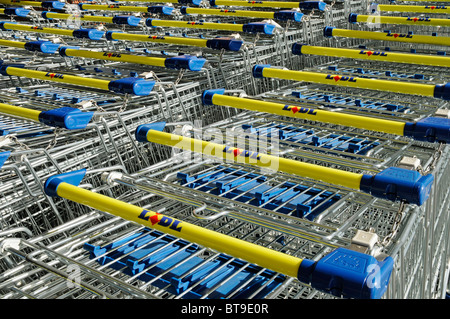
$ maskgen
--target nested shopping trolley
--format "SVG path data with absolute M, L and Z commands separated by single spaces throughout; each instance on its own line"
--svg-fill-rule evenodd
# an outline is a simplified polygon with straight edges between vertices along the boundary
M 319 298 L 444 298 L 448 280 L 448 81 L 444 56 L 428 55 L 424 58 L 411 52 L 400 57 L 380 48 L 379 43 L 324 37 L 323 28 L 347 29 L 349 13 L 364 14 L 367 3 L 337 2 L 309 13 L 305 10 L 299 31 L 289 23 L 275 36 L 225 38 L 226 44 L 239 43 L 239 51 L 205 47 L 207 41 L 223 35 L 220 30 L 210 30 L 211 18 L 202 10 L 204 20 L 194 28 L 178 28 L 178 21 L 196 21 L 188 13 L 191 9 L 206 10 L 194 3 L 184 10 L 186 17 L 166 14 L 152 17 L 146 26 L 116 26 L 108 20 L 108 29 L 64 33 L 63 44 L 54 44 L 55 19 L 65 20 L 66 16 L 48 13 L 33 20 L 45 41 L 29 37 L 21 23 L 2 23 L 3 35 L 15 35 L 0 42 L 8 57 L 1 67 L 2 132 L 0 160 L 4 199 L 2 198 L 2 227 L 0 231 L 0 293 L 3 298 L 288 299 Z M 225 23 L 235 22 L 235 28 L 252 22 L 250 17 L 226 17 Z M 210 2 L 211 10 L 228 5 L 230 1 Z M 433 43 L 420 47 L 422 55 L 432 53 Z M 354 50 L 372 52 L 357 60 Z M 346 44 L 347 52 L 331 46 Z M 152 33 L 155 41 L 141 41 Z M 325 57 L 320 57 L 321 50 L 328 49 Z
M 46 193 L 58 200 L 64 198 L 139 222 L 152 229 L 137 228 L 135 232 L 127 228 L 124 235 L 107 239 L 88 236 L 92 241 L 70 239 L 61 251 L 68 247 L 76 261 L 68 256 L 49 249 L 44 251 L 53 257 L 39 266 L 34 258 L 29 258 L 22 250 L 30 249 L 39 250 L 39 245 L 27 240 L 5 242 L 5 250 L 20 260 L 26 259 L 31 270 L 37 265 L 53 288 L 54 293 L 66 295 L 86 290 L 85 281 L 75 281 L 71 275 L 73 271 L 81 271 L 82 277 L 90 283 L 103 283 L 114 278 L 116 285 L 111 285 L 110 292 L 116 290 L 119 278 L 159 297 L 193 298 L 242 297 L 289 298 L 328 297 L 319 290 L 331 291 L 320 279 L 332 285 L 331 292 L 338 295 L 348 293 L 344 275 L 338 274 L 340 284 L 335 284 L 333 271 L 309 274 L 310 265 L 316 264 L 315 269 L 319 272 L 329 256 L 337 257 L 348 245 L 360 252 L 344 250 L 346 256 L 369 256 L 370 251 L 383 262 L 371 258 L 371 267 L 380 267 L 381 282 L 374 281 L 372 288 L 379 283 L 390 286 L 387 293 L 417 295 L 425 288 L 411 282 L 402 287 L 406 278 L 395 277 L 418 268 L 418 252 L 426 254 L 420 233 L 415 239 L 409 231 L 418 231 L 418 221 L 433 197 L 426 198 L 424 203 L 415 203 L 420 207 L 391 202 L 397 198 L 374 192 L 377 198 L 364 194 L 367 190 L 357 194 L 339 186 L 287 174 L 273 174 L 243 165 L 236 160 L 218 163 L 210 158 L 187 157 L 182 152 L 130 176 L 118 170 L 90 173 L 83 170 L 55 176 L 45 182 Z M 302 130 L 294 131 L 294 124 L 269 118 L 271 124 L 277 123 L 278 127 L 259 124 L 263 119 L 253 114 L 245 115 L 241 114 L 234 119 L 217 125 L 221 129 L 227 126 L 241 128 L 257 139 L 264 135 L 293 137 L 287 145 L 300 144 Z M 135 136 L 142 143 L 154 142 L 182 147 L 191 146 L 194 152 L 211 146 L 203 141 L 198 149 L 190 139 L 184 144 L 160 131 L 166 126 L 159 122 L 139 127 Z M 235 259 L 237 252 L 233 249 L 236 239 L 225 236 L 220 243 L 207 243 L 231 254 L 215 253 L 192 244 L 201 240 L 189 232 L 201 233 L 205 240 L 211 235 L 204 228 L 245 240 L 236 242 L 240 251 L 246 251 L 248 242 L 256 242 L 258 246 L 249 245 L 249 253 L 258 266 Z M 338 171 L 343 176 L 353 176 L 358 169 L 368 172 L 363 179 L 367 181 L 374 175 L 382 180 L 382 175 L 371 162 L 370 153 L 354 152 L 358 147 L 343 147 L 339 156 L 346 157 L 352 172 Z M 424 151 L 419 160 L 429 161 L 439 146 L 428 144 L 414 147 L 409 144 L 407 149 L 417 155 L 419 147 Z M 94 192 L 75 186 L 95 176 L 105 185 Z M 242 152 L 235 156 L 233 148 L 221 145 L 218 154 L 232 154 L 231 159 L 238 157 L 257 160 L 258 155 Z M 324 154 L 338 153 L 326 143 L 338 138 L 332 138 L 323 143 L 323 149 L 304 156 L 316 155 L 314 161 L 327 158 Z M 8 290 L 9 295 L 41 293 L 34 282 L 29 282 L 24 289 Z M 179 137 L 189 138 L 191 127 L 173 126 Z M 427 184 L 429 170 L 426 165 L 422 174 L 412 174 Z M 383 145 L 387 153 L 398 154 L 402 152 L 394 146 L 389 150 L 388 143 Z M 394 261 L 396 268 L 389 282 L 386 276 Z M 64 276 L 54 283 L 52 274 L 57 271 Z M 263 259 L 257 252 L 261 246 L 268 246 L 270 250 L 262 249 Z M 292 278 L 291 267 L 300 274 L 297 279 Z M 393 154 L 391 162 L 386 161 L 385 166 L 392 167 L 395 162 Z M 186 242 L 174 237 L 167 237 L 167 233 L 181 236 Z M 76 228 L 80 239 L 88 234 Z M 14 284 L 14 274 L 4 287 Z M 442 166 L 432 161 L 434 167 L 441 171 Z M 93 228 L 106 227 L 112 224 L 100 224 Z M 113 297 L 102 293 L 97 290 L 95 295 Z M 308 285 L 310 279 L 319 292 Z M 280 257 L 273 249 L 284 251 Z M 437 284 L 434 277 L 428 285 Z M 48 267 L 51 262 L 61 267 Z M 257 268 L 267 263 L 268 269 Z M 270 271 L 279 267 L 279 274 Z M 128 290 L 130 286 L 125 285 L 120 290 Z M 279 147 L 280 153 L 289 148 Z M 447 156 L 444 148 L 440 156 Z M 354 134 L 346 132 L 348 139 Z M 445 275 L 441 270 L 436 276 Z M 99 195 L 102 190 L 107 196 Z M 445 212 L 440 218 L 447 218 Z M 19 268 L 11 268 L 19 273 Z
M 362 194 L 355 195 L 347 190 L 328 184 L 282 174 L 271 175 L 258 169 L 252 169 L 235 161 L 217 163 L 208 158 L 187 157 L 180 152 L 174 157 L 156 164 L 136 174 L 128 175 L 116 170 L 97 174 L 97 179 L 103 180 L 105 195 L 75 186 L 96 174 L 82 170 L 55 176 L 46 181 L 46 192 L 57 200 L 63 198 L 118 215 L 147 226 L 152 229 L 139 228 L 137 232 L 127 230 L 125 235 L 106 241 L 101 238 L 77 242 L 70 251 L 78 258 L 76 262 L 61 254 L 45 252 L 52 255 L 55 264 L 67 262 L 78 266 L 61 271 L 67 279 L 60 279 L 54 291 L 67 294 L 70 287 L 77 292 L 84 284 L 64 286 L 73 269 L 81 270 L 83 277 L 91 279 L 90 283 L 98 281 L 89 275 L 96 269 L 104 273 L 103 282 L 110 274 L 116 281 L 120 278 L 162 298 L 270 297 L 274 298 L 327 297 L 319 289 L 327 290 L 319 278 L 335 277 L 331 274 L 311 275 L 316 281 L 312 284 L 320 291 L 314 290 L 307 284 L 310 279 L 308 268 L 317 261 L 315 271 L 322 271 L 321 265 L 330 256 L 337 257 L 343 250 L 342 246 L 351 246 L 360 252 L 344 250 L 346 256 L 370 256 L 366 253 L 384 243 L 385 253 L 401 250 L 405 237 L 410 239 L 410 234 L 405 235 L 405 229 L 415 228 L 419 211 L 423 211 L 423 203 L 418 207 L 391 203 L 391 199 L 382 198 L 378 199 Z M 159 122 L 140 127 L 136 137 L 143 143 L 150 141 L 161 143 L 160 131 L 165 125 Z M 239 251 L 247 251 L 248 242 L 256 242 L 258 246 L 249 245 L 251 250 L 245 258 L 254 258 L 259 267 L 268 263 L 268 269 L 281 267 L 279 275 L 231 257 L 239 254 L 233 249 L 235 240 Z M 214 230 L 214 238 L 220 237 L 220 243 L 207 243 L 231 254 L 215 253 L 192 244 L 189 240 L 201 242 L 191 231 L 205 239 L 211 235 L 204 228 Z M 387 285 L 385 270 L 395 263 L 379 251 L 375 255 L 384 262 L 379 263 L 372 259 L 371 267 L 381 267 L 382 282 Z M 39 248 L 25 240 L 13 246 L 7 246 L 6 250 L 23 259 L 25 247 Z M 341 273 L 339 289 L 333 284 L 332 292 L 336 294 L 348 293 Z M 189 128 L 174 126 L 177 134 L 186 137 Z M 288 273 L 291 267 L 301 274 L 296 280 Z M 30 282 L 22 293 L 29 293 L 37 287 Z M 400 263 L 405 271 L 411 261 L 406 258 Z M 263 258 L 257 253 L 261 246 L 268 246 L 270 250 L 262 249 Z M 174 237 L 167 237 L 167 233 L 181 236 L 186 242 Z M 393 288 L 397 272 L 389 282 Z M 284 251 L 279 257 L 272 249 Z M 254 125 L 255 131 L 268 131 Z M 415 286 L 410 293 L 419 293 Z M 247 242 L 236 241 L 236 236 Z M 393 256 L 399 266 L 399 257 Z M 262 284 L 254 285 L 256 279 Z M 251 123 L 247 117 L 245 124 Z

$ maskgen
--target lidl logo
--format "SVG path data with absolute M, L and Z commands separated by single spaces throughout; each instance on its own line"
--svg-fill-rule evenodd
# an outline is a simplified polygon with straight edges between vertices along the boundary
M 380 51 L 375 51 L 361 50 L 359 54 L 365 55 L 369 56 L 369 57 L 373 55 L 374 56 L 387 56 L 388 54 L 384 52 Z
M 431 22 L 431 19 L 428 17 L 415 17 L 413 18 L 409 17 L 405 20 L 407 21 L 420 22 Z
M 154 40 L 163 40 L 166 38 L 163 36 L 150 36 L 147 38 Z
M 402 38 L 413 38 L 413 35 L 407 34 L 391 33 L 387 33 L 386 35 L 387 37 Z
M 429 10 L 440 9 L 447 9 L 447 7 L 445 6 L 425 6 L 425 9 L 431 9 Z
M 238 157 L 242 157 L 249 158 L 257 160 L 259 160 L 261 159 L 261 155 L 257 152 L 250 151 L 237 148 L 229 147 L 230 146 L 225 146 L 223 150 L 223 153 L 232 154 L 235 158 Z
M 229 13 L 236 13 L 236 11 L 235 10 L 221 9 L 220 12 Z
M 138 218 L 148 221 L 153 225 L 158 224 L 158 225 L 163 227 L 167 227 L 172 230 L 180 232 L 182 228 L 181 224 L 183 222 L 169 217 L 168 216 L 164 216 L 156 212 L 151 212 L 145 209 L 139 214 Z
M 328 74 L 325 79 L 332 80 L 334 80 L 336 82 L 358 82 L 356 81 L 358 80 L 353 77 L 343 76 Z
M 117 53 L 106 52 L 102 55 L 109 58 L 113 57 L 116 58 L 121 58 L 121 54 Z
M 62 74 L 47 72 L 45 76 L 48 77 L 50 77 L 52 79 L 63 79 L 64 77 L 64 75 Z
M 292 112 L 293 114 L 300 113 L 313 115 L 317 115 L 317 113 L 314 109 L 310 108 L 309 108 L 294 106 L 285 105 L 282 110 Z

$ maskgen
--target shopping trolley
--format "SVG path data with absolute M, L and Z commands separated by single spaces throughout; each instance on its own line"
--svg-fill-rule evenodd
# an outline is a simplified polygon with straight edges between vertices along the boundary
M 249 278 L 255 277 L 246 272 L 252 271 L 253 265 L 244 262 L 242 266 L 234 265 L 237 260 L 220 254 L 215 254 L 206 260 L 194 258 L 196 249 L 186 258 L 186 250 L 175 249 L 173 255 L 178 254 L 179 266 L 173 267 L 175 260 L 166 255 L 170 252 L 166 249 L 164 254 L 158 257 L 151 255 L 152 247 L 163 245 L 167 247 L 166 241 L 156 245 L 142 246 L 149 241 L 153 244 L 155 236 L 150 233 L 146 233 L 147 240 L 130 242 L 133 238 L 115 242 L 112 246 L 87 245 L 86 249 L 91 252 L 91 257 L 107 267 L 118 270 L 123 273 L 129 274 L 128 265 L 133 265 L 133 258 L 141 256 L 142 262 L 134 262 L 134 270 L 131 274 L 135 279 L 139 278 L 156 286 L 169 288 L 164 292 L 158 291 L 158 296 L 165 293 L 178 294 L 178 298 L 193 298 L 203 290 L 206 284 L 216 288 L 202 297 L 216 297 L 230 293 L 230 286 L 236 285 L 236 281 L 244 275 L 244 283 L 252 285 L 243 290 L 242 281 L 231 294 L 238 298 L 243 293 L 258 296 L 279 287 L 279 283 L 283 282 L 284 277 L 260 268 L 256 268 L 257 280 L 266 283 L 255 291 Z M 76 187 L 72 191 L 83 193 L 79 199 L 93 195 L 99 200 L 103 199 L 111 204 L 109 208 L 103 208 L 111 212 L 116 212 L 113 208 L 117 205 L 122 205 L 122 211 L 139 210 L 137 216 L 129 215 L 130 219 L 137 221 L 147 221 L 151 228 L 179 237 L 200 239 L 195 234 L 189 235 L 190 228 L 197 233 L 204 234 L 205 239 L 212 235 L 228 242 L 225 248 L 221 243 L 213 244 L 216 240 L 208 242 L 209 246 L 217 247 L 233 254 L 240 254 L 244 249 L 247 254 L 246 259 L 253 259 L 264 265 L 263 259 L 267 259 L 272 268 L 276 267 L 288 273 L 291 267 L 293 273 L 297 274 L 299 265 L 305 269 L 305 280 L 307 276 L 309 265 L 316 262 L 301 259 L 264 248 L 259 245 L 244 242 L 236 238 L 205 229 L 181 220 L 158 213 L 146 210 L 139 207 Z M 59 175 L 47 181 L 47 191 L 50 195 L 50 185 L 57 185 L 58 196 L 66 196 L 70 198 L 71 189 L 67 193 L 63 193 L 63 187 L 73 188 L 68 182 L 67 178 L 73 182 L 79 179 L 81 172 L 76 172 L 65 175 Z M 351 254 L 355 257 L 368 258 L 377 263 L 375 259 L 360 253 L 339 248 L 332 253 L 334 257 L 340 251 L 346 254 Z M 388 270 L 390 262 L 389 257 L 381 264 L 383 273 L 381 279 L 384 286 Z M 229 284 L 223 285 L 214 284 L 221 278 Z M 133 251 L 119 249 L 128 243 Z M 97 258 L 110 251 L 106 259 Z M 270 262 L 272 258 L 278 261 L 278 266 Z M 151 266 L 155 262 L 159 265 L 158 270 Z M 238 244 L 240 249 L 234 249 L 234 243 Z M 156 276 L 162 269 L 164 275 Z M 155 238 L 162 238 L 159 231 Z M 228 268 L 227 277 L 223 271 Z M 318 272 L 320 268 L 319 262 L 316 267 Z M 210 269 L 209 275 L 204 272 Z M 237 266 L 236 271 L 230 270 Z M 172 278 L 169 283 L 166 278 Z M 116 259 L 122 256 L 126 258 Z M 269 277 L 264 278 L 266 273 Z M 145 271 L 146 267 L 150 269 Z M 304 266 L 300 265 L 305 262 Z

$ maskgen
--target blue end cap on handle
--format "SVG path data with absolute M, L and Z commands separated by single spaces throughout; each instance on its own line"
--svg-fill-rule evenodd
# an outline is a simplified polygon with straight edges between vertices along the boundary
M 40 3 L 43 8 L 49 9 L 47 8 L 59 9 L 63 9 L 65 5 L 65 3 L 64 2 L 56 1 L 44 1 Z
M 280 10 L 282 11 L 274 12 L 274 19 L 285 21 L 289 20 L 297 22 L 301 22 L 303 15 L 301 12 L 293 10 Z
M 224 95 L 225 89 L 212 89 L 210 90 L 205 90 L 202 94 L 202 103 L 205 105 L 214 105 L 212 101 L 213 96 L 216 94 Z
M 394 262 L 393 258 L 389 256 L 380 261 L 373 256 L 344 248 L 338 248 L 316 262 L 306 259 L 301 262 L 298 273 L 298 279 L 303 282 L 309 284 L 314 288 L 331 294 L 340 297 L 359 299 L 380 299 L 387 289 L 393 268 Z
M 121 79 L 112 81 L 108 85 L 109 90 L 118 93 L 128 94 L 141 95 L 139 96 L 145 95 L 149 95 L 155 85 L 155 81 L 150 81 L 140 78 L 130 77 Z
M 73 31 L 73 36 L 77 38 L 86 38 L 92 40 L 100 40 L 103 36 L 105 33 L 105 32 L 95 29 L 79 29 Z
M 51 41 L 33 41 L 25 43 L 24 48 L 29 51 L 35 51 L 48 54 L 54 54 L 57 50 L 59 46 L 59 44 L 50 42 Z
M 302 47 L 308 44 L 296 43 L 294 43 L 292 46 L 292 54 L 296 55 L 300 55 L 304 54 L 302 52 Z
M 269 35 L 273 34 L 274 28 L 275 30 L 275 25 L 267 23 L 261 22 L 251 22 L 253 23 L 248 23 L 243 25 L 243 32 L 248 33 L 258 33 L 269 34 Z
M 116 24 L 122 25 L 137 26 L 138 26 L 141 20 L 141 18 L 135 16 L 131 16 L 115 16 L 112 18 L 112 22 Z
M 57 193 L 57 189 L 60 183 L 64 182 L 73 185 L 78 186 L 86 175 L 86 169 L 83 169 L 52 176 L 47 179 L 44 185 L 44 190 L 46 194 L 51 197 L 58 197 Z
M 192 71 L 200 71 L 205 63 L 206 59 L 200 58 L 195 57 L 197 56 L 185 55 L 181 55 L 174 57 L 166 58 L 164 63 L 167 68 L 179 70 L 182 69 L 186 69 Z
M 145 124 L 138 126 L 135 133 L 135 137 L 138 142 L 148 142 L 147 135 L 149 130 L 163 131 L 166 125 L 166 122 L 154 122 L 156 123 Z
M 304 1 L 299 3 L 299 8 L 303 10 L 311 10 L 316 9 L 314 10 L 324 11 L 326 8 L 326 3 L 322 1 Z
M 434 89 L 434 94 L 432 95 L 436 98 L 439 98 L 445 100 L 450 100 L 450 83 L 445 83 L 447 84 L 440 85 L 436 85 Z
M 268 64 L 264 65 L 255 65 L 252 69 L 252 71 L 253 77 L 258 78 L 262 78 L 263 76 L 263 72 L 264 68 L 272 66 Z
M 25 17 L 29 14 L 30 10 L 22 8 L 10 7 L 4 9 L 4 14 L 9 15 L 15 15 L 21 17 Z
M 243 41 L 242 40 L 238 40 L 230 37 L 218 37 L 213 39 L 207 40 L 206 45 L 209 48 L 217 50 L 222 50 L 222 49 L 230 51 L 239 51 L 243 43 Z
M 40 122 L 49 126 L 56 127 L 64 128 L 70 130 L 80 129 L 84 129 L 87 125 L 93 116 L 94 112 L 83 112 L 77 108 L 67 107 L 63 107 L 55 109 L 41 112 L 39 115 L 39 120 Z
M 392 201 L 403 200 L 411 204 L 415 204 L 421 206 L 428 198 L 433 184 L 434 178 L 432 174 L 430 174 L 423 176 L 419 172 L 407 169 L 396 167 L 390 167 L 375 175 L 363 175 L 360 184 L 360 190 L 379 198 L 387 199 Z
M 349 22 L 352 23 L 357 23 L 357 18 L 358 14 L 354 13 L 350 13 L 348 19 Z
M 173 7 L 161 5 L 158 5 L 154 6 L 150 6 L 147 8 L 147 12 L 155 14 L 158 14 L 171 15 L 174 9 Z
M 0 152 L 0 168 L 3 167 L 4 164 L 9 157 L 11 153 L 10 151 L 5 151 L 7 152 Z
M 334 27 L 333 27 L 328 26 L 324 28 L 323 33 L 324 37 L 329 37 L 327 38 L 333 37 L 333 31 Z
M 433 143 L 435 142 L 450 143 L 450 119 L 446 118 L 432 117 L 427 117 L 429 118 L 422 119 L 416 122 L 405 123 L 404 131 L 404 135 L 408 136 L 420 141 L 425 141 Z

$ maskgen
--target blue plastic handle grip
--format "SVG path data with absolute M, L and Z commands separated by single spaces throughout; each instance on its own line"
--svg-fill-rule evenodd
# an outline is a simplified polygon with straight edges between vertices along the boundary
M 299 3 L 299 8 L 303 10 L 311 10 L 316 9 L 314 10 L 324 11 L 326 8 L 326 3 L 322 1 L 304 1 Z
M 387 289 L 394 264 L 394 260 L 389 256 L 380 261 L 372 256 L 344 248 L 338 248 L 316 262 L 306 259 L 301 262 L 298 274 L 298 279 L 302 282 L 309 284 L 314 288 L 331 294 L 340 297 L 360 299 L 380 299 Z
M 79 29 L 73 31 L 73 36 L 77 38 L 86 38 L 92 40 L 100 40 L 103 36 L 105 33 L 105 32 L 97 30 L 98 29 Z
M 297 22 L 301 22 L 303 15 L 303 13 L 293 10 L 282 10 L 274 13 L 274 17 L 275 19 L 284 21 L 289 20 Z
M 248 33 L 258 33 L 269 34 L 269 35 L 273 34 L 274 28 L 275 30 L 275 25 L 270 24 L 268 23 L 258 22 L 254 22 L 252 23 L 248 23 L 243 25 L 243 32 Z
M 40 122 L 53 127 L 58 127 L 67 129 L 72 130 L 85 128 L 91 119 L 94 113 L 92 112 L 83 112 L 77 108 L 67 107 L 63 107 L 61 108 L 55 109 L 41 112 L 39 115 L 39 120 Z
M 401 200 L 413 204 L 421 206 L 428 198 L 433 184 L 434 178 L 432 174 L 422 176 L 419 172 L 397 167 L 390 167 L 375 175 L 363 175 L 361 181 L 360 190 L 376 197 L 387 199 L 393 201 Z
M 162 6 L 149 6 L 146 10 L 150 13 L 158 14 L 171 15 L 174 9 L 173 7 L 166 6 L 160 5 Z
M 206 61 L 205 59 L 201 58 L 197 58 L 196 56 L 186 55 L 182 55 L 174 57 L 166 58 L 164 62 L 166 67 L 172 69 L 180 70 L 181 69 L 186 69 L 192 71 L 200 71 Z
M 129 77 L 121 79 L 112 81 L 108 84 L 108 89 L 117 93 L 138 95 L 141 96 L 145 95 L 149 95 L 155 85 L 155 81 L 149 81 L 141 78 Z
M 213 39 L 207 40 L 206 46 L 209 48 L 218 50 L 225 49 L 223 50 L 234 51 L 239 51 L 243 43 L 243 41 L 241 40 L 237 40 L 233 38 L 225 37 L 219 37 Z
M 435 142 L 450 143 L 450 119 L 447 118 L 429 117 L 413 123 L 406 123 L 404 130 L 404 135 L 414 138 L 415 140 L 431 142 L 431 143 Z
M 4 9 L 4 14 L 9 15 L 15 15 L 21 17 L 25 17 L 29 14 L 30 10 L 22 8 L 10 7 Z
M 113 23 L 121 25 L 138 26 L 141 20 L 141 18 L 133 16 L 114 16 L 112 20 Z
M 63 9 L 65 5 L 65 3 L 64 2 L 56 1 L 45 1 L 41 3 L 41 5 L 42 7 L 48 9 L 48 8 L 59 9 Z
M 25 43 L 24 48 L 29 51 L 35 51 L 48 54 L 54 54 L 57 50 L 59 46 L 59 44 L 50 42 L 51 41 L 33 41 Z

